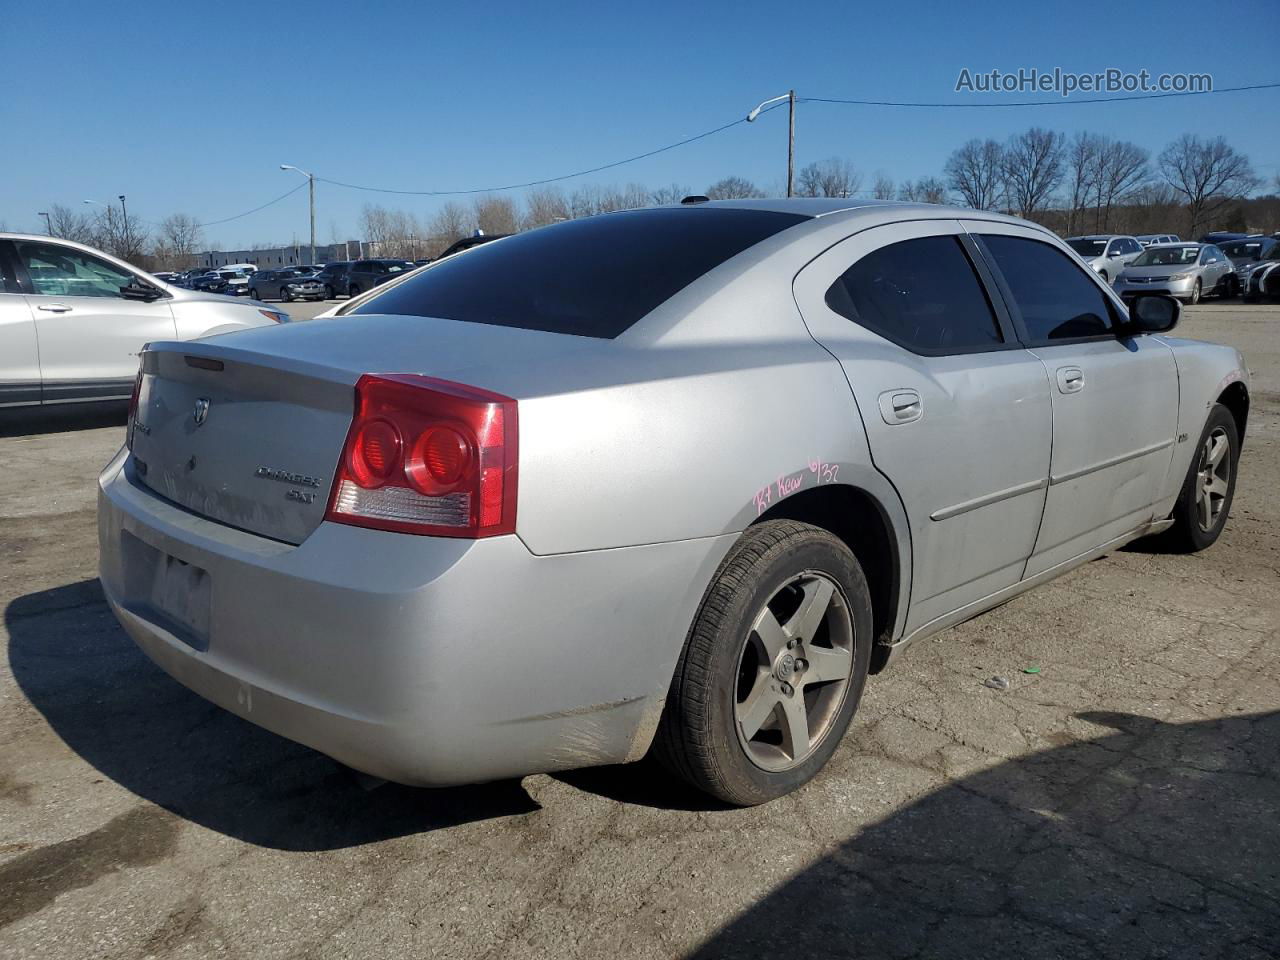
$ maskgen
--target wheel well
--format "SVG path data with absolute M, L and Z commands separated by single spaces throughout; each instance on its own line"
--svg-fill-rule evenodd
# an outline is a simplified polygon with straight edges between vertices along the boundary
M 1237 426 L 1238 439 L 1242 442 L 1244 438 L 1248 415 L 1249 405 L 1249 398 L 1248 391 L 1244 383 L 1238 381 L 1231 384 L 1222 392 L 1217 401 L 1227 407 L 1232 414 Z
M 879 503 L 863 490 L 843 484 L 830 484 L 802 491 L 774 505 L 757 519 L 757 523 L 775 519 L 791 519 L 826 529 L 845 543 L 858 560 L 866 577 L 872 600 L 874 631 L 877 641 L 890 641 L 896 618 L 900 578 L 900 562 L 891 524 Z M 871 673 L 882 669 L 887 658 L 888 648 L 878 642 L 872 651 Z

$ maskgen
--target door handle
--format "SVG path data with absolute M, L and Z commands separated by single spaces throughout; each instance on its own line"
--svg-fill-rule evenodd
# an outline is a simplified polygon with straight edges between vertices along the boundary
M 923 413 L 922 402 L 918 391 L 901 388 L 887 391 L 879 395 L 879 408 L 885 422 L 891 425 L 912 422 L 921 418 Z
M 1084 375 L 1081 368 L 1072 366 L 1058 368 L 1056 375 L 1057 383 L 1060 391 L 1065 394 L 1080 392 L 1084 385 Z
M 53 303 L 49 304 L 37 304 L 38 309 L 45 311 L 57 313 L 62 313 L 71 312 L 72 308 L 70 306 L 60 303 Z

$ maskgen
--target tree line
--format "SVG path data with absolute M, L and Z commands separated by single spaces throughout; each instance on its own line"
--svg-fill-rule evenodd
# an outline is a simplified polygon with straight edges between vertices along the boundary
M 849 198 L 859 196 L 931 203 L 957 203 L 977 209 L 1007 212 L 1042 223 L 1063 234 L 1175 232 L 1192 239 L 1207 230 L 1280 226 L 1280 196 L 1245 199 L 1261 185 L 1247 157 L 1220 137 L 1183 134 L 1155 156 L 1135 143 L 1085 131 L 1070 137 L 1038 126 L 1004 140 L 974 138 L 953 150 L 939 175 L 899 181 L 879 170 L 869 180 L 846 159 L 837 157 L 811 163 L 796 171 L 796 194 L 805 197 Z M 655 189 L 633 182 L 622 186 L 589 184 L 566 191 L 556 186 L 537 187 L 521 197 L 486 193 L 467 202 L 449 201 L 428 217 L 379 205 L 366 205 L 359 216 L 358 231 L 370 255 L 412 259 L 434 256 L 457 240 L 476 233 L 507 234 L 600 213 L 677 202 L 694 191 L 686 184 L 674 183 Z M 55 203 L 49 210 L 49 233 L 84 242 L 150 269 L 180 269 L 195 265 L 204 244 L 202 227 L 193 217 L 178 212 L 155 225 L 132 219 L 126 222 L 114 206 L 83 213 Z M 766 190 L 741 176 L 727 176 L 707 186 L 702 193 L 712 199 L 756 198 L 783 193 L 781 183 Z M 1271 186 L 1280 194 L 1279 174 Z M 282 245 L 256 243 L 255 249 Z

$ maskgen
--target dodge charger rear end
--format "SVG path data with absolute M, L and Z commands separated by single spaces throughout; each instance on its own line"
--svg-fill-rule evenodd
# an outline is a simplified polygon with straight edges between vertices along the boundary
M 101 580 L 114 612 L 145 653 L 181 683 L 238 715 L 374 775 L 414 785 L 446 785 L 639 759 L 653 747 L 676 773 L 733 803 L 758 803 L 801 785 L 826 763 L 855 712 L 865 678 L 905 642 L 961 620 L 1129 538 L 1175 526 L 1190 546 L 1208 546 L 1226 521 L 1247 401 L 1247 374 L 1234 351 L 1155 336 L 1176 321 L 1176 306 L 1145 298 L 1130 311 L 1042 229 L 1009 218 L 929 207 L 838 201 L 754 201 L 632 211 L 555 225 L 478 248 L 399 280 L 348 315 L 188 343 L 153 343 L 142 358 L 126 445 L 100 477 Z M 1078 404 L 1126 402 L 1126 420 L 1062 466 L 1053 457 L 1071 455 L 1067 403 L 1077 376 L 1097 393 Z M 1063 314 L 1049 334 L 1076 351 L 1065 375 L 1034 351 L 1036 310 Z M 1029 277 L 1063 269 L 1059 293 L 1018 286 L 1019 256 Z

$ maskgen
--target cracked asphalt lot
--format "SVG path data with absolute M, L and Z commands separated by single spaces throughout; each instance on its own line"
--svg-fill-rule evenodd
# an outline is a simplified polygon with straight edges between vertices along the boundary
M 754 810 L 725 810 L 672 785 L 645 764 L 432 793 L 391 786 L 369 792 L 336 764 L 205 704 L 150 665 L 113 621 L 97 589 L 93 477 L 123 439 L 121 413 L 0 422 L 0 643 L 0 957 L 23 957 L 747 957 L 1280 957 L 1280 308 L 1226 303 L 1191 308 L 1179 334 L 1239 345 L 1254 372 L 1253 406 L 1233 514 L 1221 542 L 1200 556 L 1165 555 L 1139 542 L 917 647 L 869 685 L 861 712 L 825 774 L 798 794 Z M 1007 691 L 982 686 L 992 674 L 1011 678 Z

